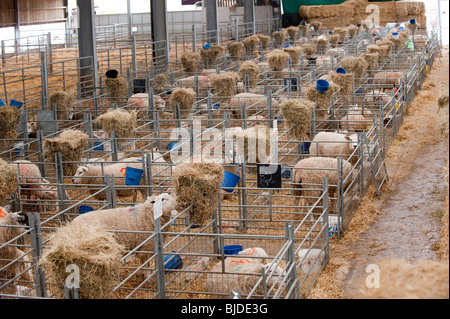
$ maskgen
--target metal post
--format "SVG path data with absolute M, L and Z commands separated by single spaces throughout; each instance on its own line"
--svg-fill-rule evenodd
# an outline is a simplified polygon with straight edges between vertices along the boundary
M 153 60 L 157 65 L 159 67 L 164 68 L 168 65 L 169 59 L 169 42 L 167 18 L 167 7 L 166 0 L 163 1 L 159 0 L 150 0 L 151 4 L 151 27 L 153 46 Z
M 36 265 L 35 270 L 35 275 L 36 293 L 37 297 L 46 297 L 45 275 L 43 266 L 38 264 L 40 258 L 42 253 L 42 244 L 40 222 L 40 216 L 37 212 L 28 214 L 30 227 L 30 240 L 32 251 L 33 265 Z
M 155 259 L 157 274 L 157 287 L 158 287 L 157 291 L 158 299 L 166 299 L 165 280 L 165 275 L 163 255 L 163 239 L 161 231 L 160 218 L 154 221 L 154 243 Z
M 41 64 L 41 76 L 42 96 L 42 109 L 46 109 L 48 101 L 49 94 L 48 85 L 48 73 L 47 56 L 47 52 L 43 51 L 40 52 Z
M 209 43 L 213 43 L 220 44 L 219 36 L 218 31 L 219 33 L 218 13 L 217 15 L 218 7 L 218 0 L 204 0 L 203 2 L 205 6 L 206 14 L 206 22 L 207 40 Z
M 246 35 L 252 34 L 253 36 L 255 33 L 255 15 L 254 4 L 254 0 L 244 0 L 244 23 L 246 27 Z M 250 30 L 249 30 L 251 27 L 251 33 Z M 250 23 L 250 28 L 249 26 Z

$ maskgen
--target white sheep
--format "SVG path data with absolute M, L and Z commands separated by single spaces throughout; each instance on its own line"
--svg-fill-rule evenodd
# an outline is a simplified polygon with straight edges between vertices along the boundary
M 130 96 L 126 103 L 130 110 L 134 110 L 138 111 L 137 117 L 141 119 L 145 118 L 149 111 L 149 93 L 137 93 Z M 166 106 L 166 101 L 158 95 L 153 95 L 154 106 L 154 110 L 164 110 Z
M 346 160 L 352 155 L 357 148 L 358 144 L 358 134 L 353 134 L 349 136 L 344 134 L 331 132 L 319 132 L 313 139 L 308 153 L 312 156 L 328 156 L 337 158 L 340 157 Z
M 252 248 L 248 248 L 239 252 L 238 255 L 243 257 L 248 256 L 251 258 L 247 258 L 251 261 L 259 263 L 266 263 L 268 257 L 269 257 L 267 253 L 263 248 L 258 247 L 254 247 Z
M 301 272 L 305 275 L 314 274 L 318 272 L 322 269 L 324 260 L 326 255 L 324 250 L 318 249 L 314 249 L 303 249 L 298 251 L 299 265 Z
M 370 129 L 373 124 L 373 114 L 369 111 L 363 108 L 357 107 L 351 107 L 348 111 L 347 115 L 340 119 L 340 128 L 346 130 L 350 132 L 364 132 Z
M 186 272 L 185 276 L 184 278 L 186 283 L 190 282 L 199 276 L 198 272 L 203 271 L 204 271 L 209 264 L 211 259 L 210 257 L 203 257 L 199 259 L 194 263 L 190 264 L 190 265 L 183 268 Z
M 151 196 L 143 203 L 135 206 L 93 211 L 77 216 L 71 223 L 71 225 L 79 225 L 86 224 L 99 226 L 107 230 L 115 231 L 114 236 L 119 244 L 124 246 L 127 251 L 132 250 L 148 239 L 150 235 L 148 232 L 154 231 L 154 204 L 160 200 L 162 201 L 162 206 L 163 214 L 160 218 L 161 227 L 168 223 L 171 217 L 171 212 L 177 208 L 177 199 L 175 195 L 164 193 L 163 194 Z M 145 252 L 153 251 L 154 247 L 154 240 L 149 240 L 137 250 Z M 149 254 L 143 253 L 136 253 L 135 255 L 143 264 L 150 258 Z M 144 274 L 148 277 L 150 275 L 149 270 L 144 270 Z
M 303 196 L 304 206 L 307 206 L 308 211 L 315 203 L 322 193 L 321 187 L 314 185 L 322 185 L 323 181 L 323 178 L 327 178 L 329 187 L 329 198 L 337 198 L 338 172 L 338 158 L 316 157 L 311 157 L 302 160 L 297 163 L 294 169 L 293 175 L 294 189 L 294 196 L 296 196 L 294 203 L 294 207 L 299 207 L 301 196 Z M 345 190 L 353 179 L 355 172 L 352 165 L 348 162 L 344 162 L 343 175 L 345 182 L 343 186 Z M 304 190 L 304 188 L 309 188 L 312 190 Z M 330 210 L 332 211 L 334 207 L 330 206 Z M 351 178 L 345 178 L 351 174 Z M 312 184 L 307 186 L 306 184 Z
M 24 228 L 16 226 L 25 226 L 28 221 L 27 215 L 23 213 L 11 213 L 1 206 L 0 208 L 0 272 L 5 274 L 5 279 L 10 279 L 16 277 L 18 278 L 23 271 L 22 269 L 26 269 L 30 260 L 26 254 L 11 243 L 11 241 L 19 236 L 24 232 Z M 33 276 L 31 267 L 26 273 L 30 281 L 33 281 Z M 11 265 L 7 266 L 13 260 L 17 260 Z
M 230 101 L 230 106 L 232 110 L 235 117 L 239 119 L 242 118 L 243 114 L 241 114 L 241 106 L 245 104 L 247 118 L 253 115 L 259 115 L 266 116 L 267 111 L 268 107 L 268 97 L 262 94 L 246 93 L 240 93 L 233 96 Z M 274 98 L 272 98 L 272 107 L 274 111 L 278 109 L 279 105 L 278 101 Z
M 244 295 L 248 295 L 255 287 L 257 288 L 254 293 L 258 295 L 264 295 L 264 285 L 262 282 L 256 287 L 256 285 L 262 278 L 263 270 L 267 276 L 267 286 L 269 289 L 275 285 L 282 284 L 280 283 L 284 280 L 285 272 L 281 267 L 277 267 L 272 263 L 266 264 L 266 265 L 258 263 L 244 263 L 236 267 L 225 269 L 225 273 L 211 273 L 207 274 L 205 282 L 205 288 L 208 293 L 216 294 L 215 298 L 228 298 L 230 293 L 234 291 L 238 291 Z
M 391 94 L 384 92 L 380 90 L 373 90 L 375 91 L 369 93 L 364 96 L 364 104 L 370 106 L 374 105 L 375 103 L 377 104 L 381 101 L 384 105 L 390 101 L 392 96 Z

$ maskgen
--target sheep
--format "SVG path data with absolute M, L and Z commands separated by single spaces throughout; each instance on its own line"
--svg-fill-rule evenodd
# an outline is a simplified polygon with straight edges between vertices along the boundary
M 312 156 L 328 156 L 337 158 L 340 157 L 346 160 L 354 153 L 357 148 L 358 144 L 358 134 L 353 134 L 349 136 L 344 134 L 329 132 L 319 132 L 314 138 L 311 143 L 309 154 Z M 357 159 L 352 158 L 353 161 Z
M 190 282 L 196 278 L 199 274 L 195 272 L 203 271 L 207 267 L 210 262 L 211 258 L 209 257 L 202 257 L 194 263 L 190 264 L 182 269 L 187 272 L 184 278 L 186 283 Z
M 137 117 L 141 119 L 145 118 L 149 111 L 149 93 L 137 93 L 132 95 L 131 95 L 126 104 L 134 110 L 138 111 Z M 166 101 L 157 95 L 153 95 L 154 107 L 155 110 L 164 110 L 166 106 Z
M 263 272 L 267 273 L 267 285 L 269 288 L 282 282 L 285 276 L 285 270 L 280 267 L 275 267 L 275 264 L 271 263 L 265 265 L 258 263 L 244 263 L 230 269 L 226 269 L 226 273 L 211 273 L 207 274 L 205 282 L 205 289 L 210 293 L 215 293 L 217 298 L 227 298 L 232 291 L 240 291 L 240 294 L 247 295 L 254 289 L 256 285 L 261 279 Z M 264 295 L 264 285 L 261 281 L 254 293 L 255 294 L 260 295 Z
M 340 121 L 340 128 L 346 130 L 350 132 L 364 132 L 370 129 L 373 124 L 373 116 L 371 112 L 363 108 L 355 107 L 351 107 L 348 111 L 347 115 L 344 116 Z
M 207 92 L 209 88 L 211 88 L 212 83 L 210 78 L 209 76 L 205 76 L 199 75 L 198 78 L 198 83 L 199 93 L 203 95 Z M 196 85 L 196 83 L 195 76 L 190 76 L 178 80 L 177 83 L 179 83 L 179 86 L 185 88 L 190 88 L 195 89 Z
M 304 275 L 314 274 L 321 270 L 323 266 L 323 263 L 325 260 L 326 255 L 324 250 L 318 249 L 314 249 L 305 249 L 299 250 L 297 254 L 299 259 L 299 267 L 301 271 Z
M 374 77 L 373 84 L 381 89 L 385 90 L 386 89 L 391 90 L 394 85 L 399 85 L 403 77 L 403 73 L 399 72 L 378 72 Z
M 365 104 L 370 106 L 375 104 L 373 103 L 377 103 L 381 102 L 384 104 L 388 103 L 391 99 L 392 95 L 388 93 L 384 92 L 380 90 L 376 90 L 364 96 L 364 104 Z
M 23 273 L 22 268 L 26 269 L 27 267 L 26 263 L 30 262 L 30 261 L 27 255 L 16 247 L 10 245 L 12 241 L 24 232 L 24 227 L 16 227 L 19 226 L 26 226 L 28 223 L 28 216 L 23 213 L 11 213 L 2 207 L 0 207 L 0 269 L 2 269 L 0 272 L 6 275 L 1 277 L 7 279 L 17 278 Z M 29 280 L 33 282 L 33 276 L 31 268 L 26 273 Z M 11 265 L 7 266 L 13 260 L 17 260 Z
M 98 226 L 106 230 L 116 231 L 114 236 L 119 244 L 124 246 L 127 251 L 132 250 L 148 239 L 150 235 L 147 233 L 154 230 L 154 218 L 153 205 L 161 199 L 163 214 L 160 218 L 161 227 L 168 223 L 171 217 L 171 212 L 177 208 L 177 197 L 173 194 L 164 193 L 159 195 L 154 195 L 148 198 L 144 203 L 129 207 L 92 211 L 74 218 L 70 223 L 73 226 L 86 224 Z M 153 251 L 153 240 L 149 240 L 138 249 L 145 252 Z M 150 257 L 147 253 L 136 253 L 135 257 L 143 263 L 147 261 Z M 144 270 L 145 277 L 149 277 L 150 271 Z
M 267 260 L 265 259 L 269 257 L 265 250 L 259 247 L 254 247 L 252 248 L 248 248 L 239 252 L 237 256 L 251 256 L 249 259 L 250 261 L 265 264 Z
M 311 157 L 299 161 L 295 166 L 293 180 L 294 196 L 296 196 L 294 203 L 294 207 L 299 207 L 300 196 L 304 196 L 304 206 L 310 207 L 313 206 L 322 193 L 322 189 L 318 190 L 302 190 L 306 187 L 311 188 L 317 188 L 317 186 L 305 186 L 305 184 L 323 184 L 323 178 L 328 178 L 329 192 L 329 199 L 337 198 L 338 173 L 338 159 L 334 158 L 320 157 Z M 345 182 L 343 186 L 345 191 L 353 178 L 345 178 L 351 174 L 356 174 L 352 165 L 348 162 L 344 162 L 343 175 Z M 332 211 L 334 207 L 330 209 Z
M 261 94 L 247 93 L 239 93 L 231 98 L 230 102 L 230 106 L 233 111 L 233 115 L 238 119 L 242 118 L 241 110 L 241 106 L 245 103 L 246 109 L 246 114 L 248 117 L 254 115 L 260 115 L 264 116 L 266 112 L 261 112 L 262 110 L 266 111 L 268 107 L 268 100 L 267 96 Z M 279 105 L 278 101 L 272 97 L 272 107 L 274 110 L 278 109 Z

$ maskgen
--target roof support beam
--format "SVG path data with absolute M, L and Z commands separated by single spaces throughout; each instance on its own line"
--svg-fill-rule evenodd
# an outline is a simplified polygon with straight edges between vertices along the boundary
M 254 0 L 244 0 L 244 21 L 247 35 L 254 35 L 255 33 L 255 17 Z
M 203 5 L 205 6 L 206 12 L 206 20 L 207 36 L 207 40 L 210 44 L 215 43 L 220 44 L 219 29 L 218 17 L 217 13 L 218 9 L 218 4 L 217 0 L 203 0 Z
M 154 63 L 158 66 L 157 69 L 160 67 L 164 67 L 168 65 L 169 57 L 169 49 L 167 15 L 167 0 L 151 0 L 151 28 L 153 44 L 153 59 Z

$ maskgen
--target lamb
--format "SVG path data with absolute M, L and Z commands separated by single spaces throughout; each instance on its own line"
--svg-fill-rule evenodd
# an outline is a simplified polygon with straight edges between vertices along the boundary
M 231 98 L 230 103 L 230 107 L 232 108 L 235 118 L 242 118 L 241 110 L 241 106 L 245 103 L 246 109 L 246 115 L 249 117 L 253 115 L 260 115 L 264 116 L 267 112 L 268 104 L 268 97 L 262 94 L 246 93 L 239 93 Z M 274 110 L 278 109 L 279 105 L 278 101 L 273 98 L 272 101 L 272 107 Z M 262 112 L 263 109 L 266 112 Z
M 26 226 L 28 223 L 28 216 L 23 213 L 11 213 L 2 207 L 0 207 L 0 273 L 5 274 L 4 279 L 18 278 L 23 271 L 22 268 L 25 269 L 29 266 L 25 263 L 31 262 L 30 261 L 27 255 L 16 247 L 11 245 L 13 240 L 19 236 L 24 232 L 24 228 L 16 226 Z M 29 280 L 33 282 L 33 276 L 31 268 L 26 273 Z M 13 264 L 9 265 L 12 260 L 16 260 Z
M 329 192 L 329 199 L 337 198 L 338 172 L 338 159 L 334 158 L 320 157 L 312 157 L 301 160 L 297 163 L 294 169 L 293 184 L 294 182 L 294 196 L 296 196 L 294 203 L 295 208 L 299 206 L 300 196 L 304 196 L 303 201 L 308 210 L 313 206 L 322 193 L 322 190 L 303 190 L 304 187 L 313 188 L 319 188 L 316 186 L 304 186 L 307 184 L 313 184 L 315 185 L 323 183 L 323 178 L 328 178 Z M 345 190 L 349 185 L 352 179 L 353 178 L 345 178 L 351 174 L 356 174 L 352 165 L 348 162 L 344 162 L 343 175 L 345 182 L 343 186 Z M 334 207 L 330 206 L 332 212 Z
M 299 265 L 301 272 L 305 275 L 314 274 L 321 270 L 324 265 L 322 264 L 325 260 L 326 255 L 324 250 L 318 249 L 314 249 L 303 249 L 298 251 Z
M 202 257 L 194 263 L 190 264 L 182 269 L 187 272 L 184 278 L 186 283 L 190 282 L 200 275 L 196 272 L 204 271 L 210 262 L 211 257 Z
M 141 119 L 145 118 L 149 111 L 149 93 L 138 93 L 132 95 L 127 101 L 127 105 L 134 110 L 138 111 L 137 116 L 140 120 Z M 154 107 L 155 110 L 164 110 L 166 106 L 166 102 L 158 95 L 153 95 Z
M 358 144 L 358 134 L 353 134 L 349 136 L 344 134 L 339 133 L 327 132 L 319 132 L 314 138 L 311 144 L 309 152 L 310 156 L 328 156 L 337 158 L 340 157 L 346 160 L 354 153 L 357 148 Z
M 198 75 L 198 82 L 199 94 L 205 95 L 209 88 L 211 88 L 212 83 L 210 77 L 208 76 L 204 76 L 200 75 L 199 77 Z M 196 83 L 195 76 L 188 76 L 190 77 L 183 78 L 178 80 L 177 83 L 182 84 L 178 86 L 185 88 L 190 88 L 195 89 L 196 85 Z
M 251 248 L 248 248 L 238 253 L 238 256 L 250 256 L 249 260 L 253 262 L 262 263 L 266 263 L 266 258 L 268 258 L 268 255 L 265 250 L 259 247 L 255 247 Z
M 369 106 L 374 105 L 374 103 L 378 103 L 381 102 L 384 104 L 388 103 L 391 99 L 391 94 L 384 92 L 380 90 L 376 90 L 374 91 L 369 93 L 364 96 L 364 104 L 368 105 Z
M 363 132 L 368 131 L 373 124 L 373 116 L 371 112 L 366 110 L 363 108 L 353 107 L 348 110 L 347 116 L 346 114 L 340 121 L 340 128 L 348 131 L 349 132 Z
M 171 212 L 177 208 L 177 199 L 175 195 L 164 193 L 159 195 L 154 195 L 150 197 L 143 203 L 135 206 L 94 211 L 78 216 L 72 220 L 71 225 L 81 225 L 86 224 L 98 226 L 106 230 L 110 230 L 115 231 L 114 236 L 118 243 L 124 246 L 127 251 L 135 249 L 139 245 L 148 239 L 150 235 L 147 233 L 154 230 L 154 218 L 153 205 L 161 199 L 163 214 L 160 218 L 160 224 L 163 226 L 168 223 L 171 217 Z M 138 249 L 145 252 L 153 251 L 154 247 L 153 240 L 149 240 Z M 136 258 L 143 263 L 147 261 L 150 257 L 147 253 L 136 253 Z M 149 270 L 143 270 L 147 278 L 150 275 Z
M 247 295 L 254 289 L 256 285 L 261 279 L 263 271 L 267 273 L 267 287 L 269 288 L 282 282 L 285 276 L 285 271 L 280 267 L 276 267 L 275 264 L 271 263 L 265 265 L 258 263 L 247 263 L 243 264 L 240 264 L 236 267 L 230 269 L 226 269 L 226 273 L 210 273 L 206 275 L 205 288 L 209 293 L 217 294 L 216 298 L 227 298 L 232 291 L 240 291 L 240 294 Z M 261 281 L 254 293 L 255 294 L 260 295 L 264 295 L 264 285 Z

